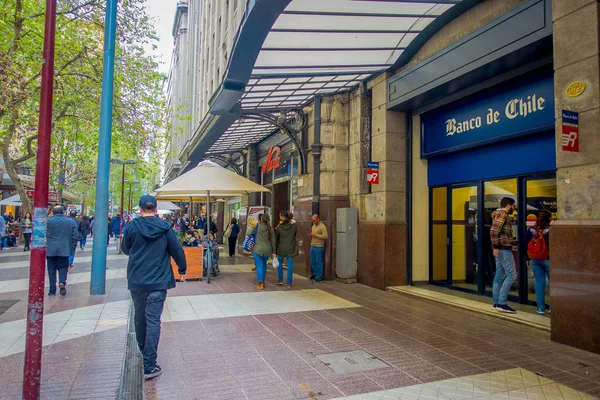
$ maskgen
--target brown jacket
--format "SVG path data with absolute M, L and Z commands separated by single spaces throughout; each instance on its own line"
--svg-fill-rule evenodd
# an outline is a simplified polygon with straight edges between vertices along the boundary
M 316 225 L 312 224 L 312 232 L 317 234 L 315 235 L 317 236 L 311 238 L 311 246 L 316 247 L 325 247 L 325 242 L 328 238 L 328 234 L 326 226 L 321 222 L 320 222 Z

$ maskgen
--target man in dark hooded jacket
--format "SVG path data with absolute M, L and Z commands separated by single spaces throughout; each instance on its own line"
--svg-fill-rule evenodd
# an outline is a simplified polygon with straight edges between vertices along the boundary
M 156 362 L 160 331 L 160 320 L 167 294 L 167 290 L 175 287 L 175 278 L 171 265 L 171 256 L 175 261 L 183 281 L 187 270 L 185 255 L 182 247 L 170 224 L 154 216 L 158 204 L 153 196 L 143 195 L 139 202 L 141 217 L 135 219 L 128 224 L 124 237 L 122 247 L 124 253 L 129 256 L 127 270 L 128 288 L 131 293 L 135 309 L 134 323 L 138 346 L 143 356 L 144 376 L 146 380 L 159 376 L 163 372 Z

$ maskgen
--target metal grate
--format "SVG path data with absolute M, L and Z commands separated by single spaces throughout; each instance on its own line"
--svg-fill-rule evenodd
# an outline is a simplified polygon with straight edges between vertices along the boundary
M 118 400 L 138 400 L 144 398 L 143 389 L 143 364 L 141 356 L 138 350 L 133 323 L 134 319 L 134 310 L 133 305 L 131 302 L 129 314 L 127 338 L 125 351 L 125 355 L 119 391 Z
M 390 366 L 377 357 L 363 350 L 354 350 L 356 351 L 334 353 L 318 355 L 316 357 L 335 372 L 341 374 L 385 368 Z

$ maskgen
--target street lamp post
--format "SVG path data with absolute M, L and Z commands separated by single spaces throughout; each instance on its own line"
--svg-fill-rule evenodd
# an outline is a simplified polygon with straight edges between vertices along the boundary
M 135 160 L 131 159 L 124 161 L 117 159 L 111 159 L 111 163 L 120 164 L 122 165 L 122 175 L 121 200 L 120 215 L 119 236 L 119 240 L 122 240 L 122 234 L 124 219 L 124 199 L 125 177 L 125 165 L 132 165 L 137 164 Z M 123 251 L 119 245 L 119 247 L 119 254 Z
M 129 184 L 129 195 L 128 210 L 128 214 L 131 214 L 132 210 L 132 186 L 135 185 L 139 184 L 139 182 L 137 181 L 132 181 L 134 182 L 129 181 L 125 181 L 126 184 Z

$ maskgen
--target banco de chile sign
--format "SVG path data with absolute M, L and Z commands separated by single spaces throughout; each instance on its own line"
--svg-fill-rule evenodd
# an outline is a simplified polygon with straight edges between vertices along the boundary
M 485 145 L 526 135 L 551 130 L 555 128 L 553 77 L 551 73 L 545 73 L 535 79 L 522 79 L 485 90 L 472 96 L 424 114 L 421 116 L 422 126 L 422 158 Z

